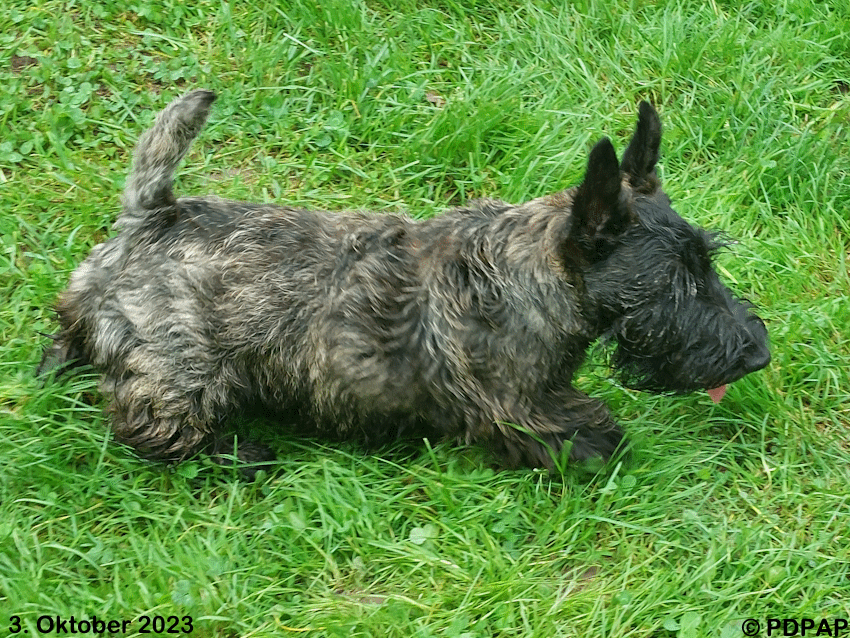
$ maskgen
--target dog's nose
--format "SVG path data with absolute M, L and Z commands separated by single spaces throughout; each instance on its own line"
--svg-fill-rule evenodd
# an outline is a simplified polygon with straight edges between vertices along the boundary
M 747 374 L 761 369 L 767 366 L 771 360 L 771 354 L 766 344 L 759 343 L 755 343 L 747 350 L 743 364 Z
M 772 361 L 767 339 L 767 331 L 762 319 L 752 314 L 748 319 L 750 333 L 752 336 L 752 341 L 745 351 L 743 365 L 747 374 L 762 369 Z

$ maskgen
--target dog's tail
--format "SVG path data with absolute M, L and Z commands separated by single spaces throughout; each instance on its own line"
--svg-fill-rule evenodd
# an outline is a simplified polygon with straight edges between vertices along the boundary
M 212 103 L 216 97 L 213 92 L 203 89 L 193 91 L 173 101 L 157 115 L 154 126 L 142 135 L 136 147 L 123 198 L 124 210 L 117 223 L 126 230 L 146 225 L 151 222 L 155 224 L 173 222 L 176 212 L 176 199 L 172 191 L 173 174 L 179 163 L 190 147 L 193 140 L 204 126 Z

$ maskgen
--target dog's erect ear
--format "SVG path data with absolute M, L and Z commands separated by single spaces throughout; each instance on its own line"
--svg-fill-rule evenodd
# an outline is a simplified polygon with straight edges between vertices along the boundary
M 630 143 L 624 154 L 620 168 L 629 178 L 630 183 L 634 186 L 638 186 L 643 183 L 649 178 L 655 179 L 655 166 L 658 160 L 662 130 L 660 119 L 654 107 L 644 100 L 640 103 L 638 120 L 634 134 Z
M 580 249 L 586 262 L 595 262 L 607 257 L 618 237 L 627 227 L 629 220 L 629 213 L 621 194 L 621 176 L 619 163 L 611 141 L 604 137 L 591 151 L 584 180 L 578 188 L 573 201 L 571 225 L 569 240 Z

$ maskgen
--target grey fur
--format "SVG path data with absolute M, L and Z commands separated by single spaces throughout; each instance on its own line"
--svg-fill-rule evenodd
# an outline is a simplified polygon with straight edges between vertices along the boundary
M 90 363 L 103 373 L 101 388 L 110 397 L 115 436 L 148 457 L 178 461 L 216 443 L 229 416 L 257 407 L 272 417 L 287 416 L 308 432 L 381 443 L 402 436 L 449 436 L 490 446 L 507 465 L 553 466 L 553 457 L 570 440 L 570 459 L 609 458 L 623 437 L 605 405 L 572 387 L 572 378 L 590 343 L 604 334 L 618 344 L 617 362 L 650 389 L 679 392 L 722 385 L 768 363 L 765 325 L 721 285 L 709 263 L 711 236 L 687 224 L 671 209 L 654 172 L 661 132 L 656 112 L 646 102 L 621 169 L 610 141 L 604 139 L 592 150 L 585 179 L 581 186 L 515 206 L 495 200 L 480 200 L 420 223 L 403 216 L 354 212 L 331 213 L 205 197 L 174 198 L 170 187 L 174 170 L 205 121 L 214 97 L 209 91 L 194 91 L 168 105 L 138 143 L 116 236 L 97 246 L 74 273 L 58 304 L 61 330 L 44 354 L 42 369 Z M 639 314 L 650 332 L 639 329 Z

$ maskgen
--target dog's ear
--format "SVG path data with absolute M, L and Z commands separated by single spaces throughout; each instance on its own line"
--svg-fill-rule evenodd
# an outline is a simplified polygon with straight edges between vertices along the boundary
M 639 116 L 634 134 L 627 149 L 624 154 L 620 168 L 628 177 L 631 184 L 636 187 L 648 182 L 654 186 L 657 182 L 655 167 L 659 157 L 659 150 L 662 132 L 660 119 L 654 107 L 644 100 L 639 107 Z
M 593 263 L 606 258 L 629 223 L 629 213 L 621 192 L 621 179 L 620 166 L 611 141 L 604 137 L 591 151 L 584 180 L 575 193 L 572 208 L 570 230 L 568 241 L 574 251 L 577 247 L 585 263 Z

